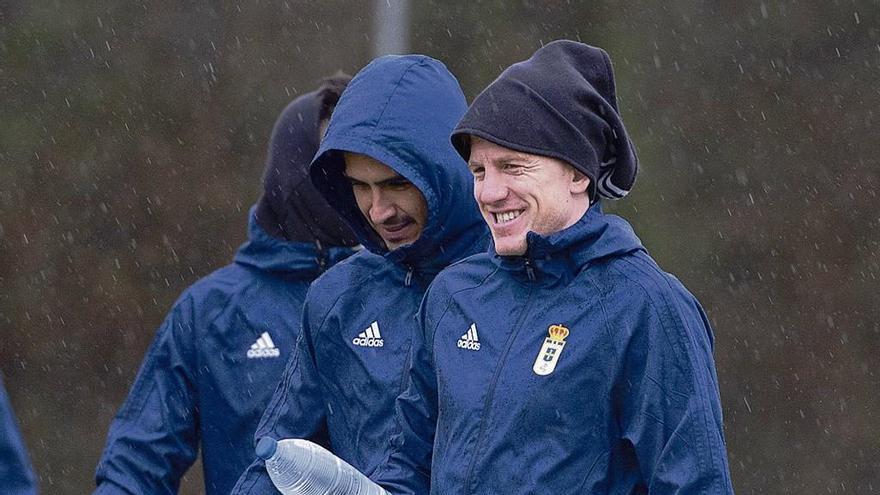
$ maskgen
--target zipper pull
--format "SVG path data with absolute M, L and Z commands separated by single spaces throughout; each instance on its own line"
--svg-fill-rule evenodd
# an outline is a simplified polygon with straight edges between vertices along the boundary
M 405 278 L 405 286 L 409 287 L 411 285 L 413 273 L 414 270 L 412 266 L 408 266 L 407 268 L 407 272 Z
M 535 276 L 534 268 L 532 266 L 531 261 L 528 257 L 525 260 L 525 266 L 528 277 L 530 281 L 535 281 L 536 277 Z

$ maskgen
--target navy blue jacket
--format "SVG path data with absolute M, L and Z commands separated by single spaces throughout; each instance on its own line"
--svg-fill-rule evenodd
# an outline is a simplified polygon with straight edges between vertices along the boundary
M 129 394 L 111 426 L 106 446 L 96 472 L 97 493 L 165 494 L 177 492 L 180 478 L 195 460 L 201 442 L 206 493 L 227 495 L 241 472 L 251 462 L 253 432 L 290 355 L 298 334 L 302 306 L 309 283 L 321 273 L 315 244 L 285 242 L 270 236 L 257 224 L 252 209 L 249 230 L 250 240 L 242 245 L 231 264 L 198 281 L 180 296 L 158 331 Z M 352 253 L 348 248 L 331 248 L 323 253 L 329 266 Z
M 442 272 L 429 288 L 419 314 L 422 332 L 414 345 L 409 387 L 397 402 L 402 430 L 393 440 L 395 447 L 388 461 L 372 475 L 394 495 L 409 494 L 634 494 L 731 494 L 717 381 L 712 356 L 713 340 L 709 324 L 697 301 L 674 277 L 659 270 L 624 219 L 603 213 L 597 203 L 572 227 L 545 237 L 529 232 L 526 256 L 500 257 L 491 252 L 466 259 Z
M 37 493 L 35 477 L 30 464 L 25 446 L 18 429 L 18 425 L 3 383 L 2 376 L 0 376 L 0 492 L 7 495 L 31 495 Z
M 303 313 L 302 335 L 298 348 L 257 431 L 256 437 L 301 438 L 322 441 L 336 454 L 366 474 L 372 471 L 387 454 L 389 435 L 394 423 L 394 400 L 402 390 L 411 338 L 416 329 L 415 315 L 427 285 L 440 270 L 451 263 L 487 248 L 488 236 L 473 199 L 472 177 L 447 137 L 467 106 L 458 83 L 442 64 L 428 57 L 411 55 L 380 57 L 357 74 L 341 97 L 311 171 L 314 184 L 348 222 L 366 249 L 334 267 L 312 284 Z M 397 171 L 421 191 L 428 205 L 428 220 L 416 242 L 388 251 L 358 209 L 348 181 L 343 176 L 342 150 L 368 155 Z M 261 460 L 257 460 L 240 480 L 234 493 L 275 493 Z

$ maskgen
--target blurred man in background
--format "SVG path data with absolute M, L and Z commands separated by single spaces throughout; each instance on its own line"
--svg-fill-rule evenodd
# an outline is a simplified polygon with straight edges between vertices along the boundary
M 0 375 L 0 492 L 6 495 L 33 495 L 37 494 L 36 480 L 30 464 L 25 446 L 18 429 L 18 425 L 3 383 L 2 375 Z
M 238 250 L 233 263 L 196 282 L 179 297 L 154 339 L 129 395 L 110 427 L 106 448 L 96 471 L 97 493 L 155 494 L 176 493 L 182 476 L 194 462 L 201 443 L 206 494 L 228 494 L 239 475 L 251 462 L 253 433 L 293 349 L 300 330 L 300 316 L 308 285 L 327 268 L 351 254 L 358 241 L 314 188 L 307 176 L 309 163 L 318 148 L 323 128 L 350 77 L 342 75 L 326 79 L 319 89 L 296 98 L 280 115 L 272 134 L 264 178 L 264 194 L 250 212 L 249 240 Z
M 414 339 L 409 387 L 397 401 L 401 430 L 389 461 L 372 476 L 394 495 L 579 493 L 732 494 L 709 324 L 698 302 L 674 277 L 660 270 L 625 220 L 602 212 L 600 198 L 622 198 L 635 183 L 637 156 L 619 114 L 610 59 L 603 50 L 571 41 L 556 41 L 541 48 L 528 60 L 511 66 L 475 99 L 451 137 L 473 174 L 474 196 L 494 239 L 490 252 L 466 259 L 441 273 L 428 291 L 419 314 L 422 332 Z
M 464 163 L 447 138 L 467 106 L 456 78 L 439 61 L 420 55 L 380 57 L 358 72 L 340 101 L 310 172 L 314 183 L 353 230 L 366 249 L 334 267 L 311 286 L 303 313 L 303 328 L 297 350 L 258 429 L 256 437 L 303 438 L 321 443 L 363 473 L 370 473 L 387 455 L 389 438 L 394 425 L 394 402 L 403 386 L 410 343 L 416 330 L 414 318 L 426 287 L 443 267 L 486 248 L 488 236 L 472 198 L 472 181 Z M 276 493 L 262 460 L 257 459 L 239 481 L 234 493 Z

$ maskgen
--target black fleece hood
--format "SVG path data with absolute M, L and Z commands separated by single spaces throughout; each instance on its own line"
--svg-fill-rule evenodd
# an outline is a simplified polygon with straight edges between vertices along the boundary
M 320 143 L 320 123 L 321 99 L 317 90 L 296 98 L 284 110 L 274 125 L 263 178 L 264 193 L 256 206 L 256 223 L 271 236 L 282 241 L 316 243 L 326 247 L 351 247 L 359 243 L 347 225 L 314 187 L 309 178 L 308 167 Z
M 527 60 L 510 66 L 476 98 L 452 134 L 452 143 L 466 161 L 470 153 L 470 136 L 476 136 L 514 150 L 562 159 L 589 177 L 591 202 L 597 201 L 599 196 L 614 199 L 623 198 L 634 186 L 638 165 L 635 148 L 630 140 L 618 111 L 614 78 L 610 59 L 605 50 L 565 39 L 546 44 Z

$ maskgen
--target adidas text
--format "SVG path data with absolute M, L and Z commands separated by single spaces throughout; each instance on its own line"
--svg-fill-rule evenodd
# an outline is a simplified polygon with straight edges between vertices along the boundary
M 472 350 L 476 351 L 480 349 L 481 345 L 479 342 L 467 341 L 460 339 L 456 342 L 458 347 L 464 349 Z
M 384 347 L 384 340 L 375 338 L 367 338 L 357 337 L 352 340 L 352 343 L 359 346 L 372 347 Z
M 277 349 L 249 349 L 247 352 L 247 358 L 257 358 L 280 357 L 280 350 L 276 348 Z

